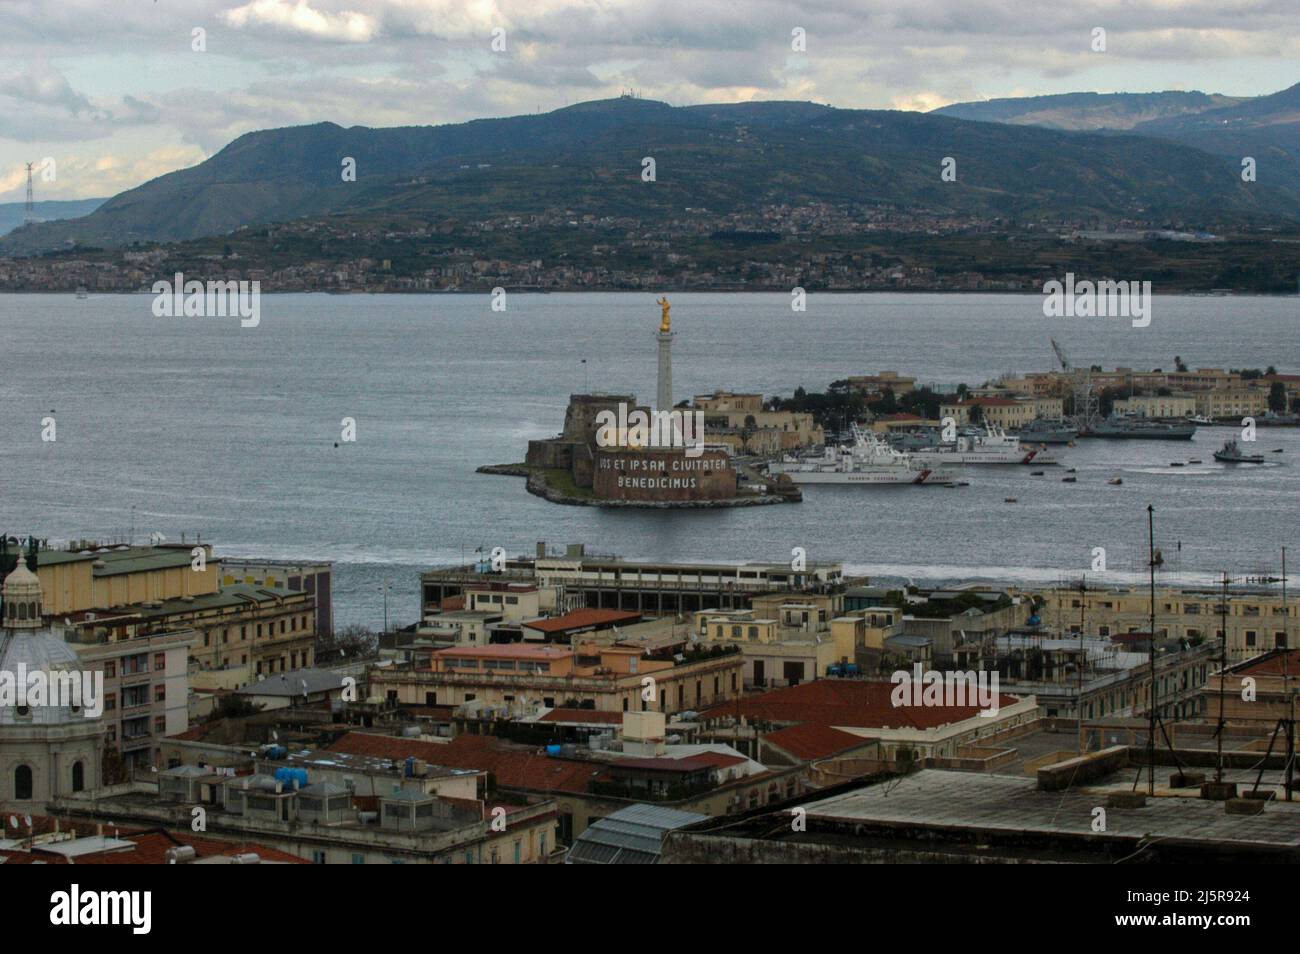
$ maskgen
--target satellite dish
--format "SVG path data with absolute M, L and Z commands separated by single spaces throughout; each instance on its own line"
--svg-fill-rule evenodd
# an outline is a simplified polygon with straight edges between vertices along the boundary
M 26 814 L 24 817 L 24 821 L 26 825 L 30 828 L 32 825 L 32 818 L 30 814 Z
M 16 816 L 12 815 L 9 818 L 10 825 L 14 828 L 18 828 L 18 821 Z

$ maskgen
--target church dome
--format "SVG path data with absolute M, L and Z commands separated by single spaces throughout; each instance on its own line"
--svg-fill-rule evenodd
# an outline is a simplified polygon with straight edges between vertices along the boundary
M 26 685 L 31 686 L 30 673 L 44 672 L 47 684 L 51 673 L 69 672 L 84 680 L 92 676 L 83 669 L 76 651 L 63 639 L 43 625 L 41 617 L 42 589 L 38 578 L 20 557 L 15 568 L 3 582 L 4 618 L 0 628 L 0 679 L 6 680 L 5 694 L 18 693 L 24 688 L 18 681 L 26 675 Z M 0 725 L 49 725 L 87 722 L 87 718 L 81 707 L 45 705 L 11 705 L 0 705 Z M 47 691 L 47 701 L 53 689 L 52 685 Z M 25 696 L 16 700 L 21 703 L 27 701 Z
M 92 674 L 84 670 L 75 651 L 62 638 L 46 629 L 32 630 L 4 630 L 0 637 L 0 677 L 13 682 L 6 692 L 17 692 L 22 688 L 17 684 L 21 674 L 28 674 L 27 681 L 31 684 L 30 673 L 45 672 L 48 683 L 50 674 L 64 672 L 75 674 L 83 680 L 91 678 Z M 83 709 L 66 706 L 54 706 L 46 704 L 30 706 L 0 705 L 0 725 L 46 725 L 76 723 L 80 724 L 89 721 Z M 52 685 L 47 692 L 53 691 Z

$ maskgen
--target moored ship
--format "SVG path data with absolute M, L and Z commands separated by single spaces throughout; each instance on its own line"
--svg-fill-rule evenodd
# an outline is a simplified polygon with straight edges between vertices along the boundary
M 940 475 L 937 468 L 917 461 L 913 455 L 898 451 L 875 435 L 864 432 L 855 424 L 852 429 L 853 442 L 846 445 L 825 447 L 820 455 L 805 457 L 787 456 L 769 465 L 768 470 L 771 475 L 786 475 L 795 483 L 894 485 L 905 484 L 949 483 L 951 474 Z
M 1198 429 L 1196 425 L 1184 419 L 1161 420 L 1115 415 L 1111 416 L 1097 423 L 1084 436 L 1125 439 L 1166 440 L 1190 440 Z
M 981 433 L 958 435 L 954 442 L 916 450 L 911 455 L 921 463 L 932 466 L 975 465 L 1023 465 L 1027 464 L 1046 465 L 1059 463 L 1058 459 L 1040 445 L 1029 444 L 997 427 L 990 427 Z

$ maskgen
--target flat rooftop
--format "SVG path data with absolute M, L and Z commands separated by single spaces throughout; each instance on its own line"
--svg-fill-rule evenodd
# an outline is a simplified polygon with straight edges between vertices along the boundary
M 1167 838 L 1241 845 L 1300 847 L 1300 803 L 1269 802 L 1261 815 L 1227 815 L 1223 803 L 1189 795 L 1148 798 L 1145 807 L 1134 809 L 1106 808 L 1106 832 L 1093 832 L 1094 808 L 1105 805 L 1107 790 L 1088 786 L 1057 792 L 1039 792 L 1034 778 L 929 769 L 882 784 L 872 785 L 803 805 L 810 819 L 851 823 L 867 822 L 910 827 L 934 827 L 1014 833 L 1085 835 L 1100 840 L 1111 838 Z M 1129 785 L 1135 770 L 1128 771 Z

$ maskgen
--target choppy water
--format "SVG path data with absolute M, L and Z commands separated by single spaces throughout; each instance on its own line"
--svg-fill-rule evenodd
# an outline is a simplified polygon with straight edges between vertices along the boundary
M 1092 547 L 1105 546 L 1113 577 L 1139 571 L 1145 556 L 1147 503 L 1157 507 L 1157 537 L 1172 571 L 1191 577 L 1250 571 L 1275 563 L 1280 546 L 1300 544 L 1300 433 L 1261 429 L 1258 449 L 1285 448 L 1263 467 L 1223 467 L 1210 456 L 1232 431 L 1204 428 L 1193 442 L 1084 442 L 1066 454 L 1079 483 L 1062 485 L 1059 467 L 1036 479 L 1025 469 L 973 469 L 966 488 L 808 487 L 802 505 L 691 512 L 612 511 L 554 506 L 525 493 L 522 480 L 474 474 L 476 465 L 520 460 L 527 440 L 558 432 L 569 393 L 591 388 L 654 398 L 658 309 L 651 294 L 510 295 L 506 312 L 491 312 L 489 296 L 263 296 L 259 327 L 240 329 L 238 319 L 154 318 L 148 296 L 0 295 L 0 528 L 64 539 L 81 536 L 201 533 L 225 554 L 335 560 L 337 618 L 377 625 L 382 617 L 381 583 L 391 582 L 390 618 L 408 623 L 418 611 L 418 570 L 498 545 L 522 553 L 543 540 L 645 559 L 788 560 L 793 546 L 876 575 L 938 579 L 974 576 L 1045 582 L 1089 568 Z M 814 390 L 847 375 L 894 369 L 929 383 L 977 385 L 1005 371 L 1052 368 L 1052 335 L 1076 363 L 1170 368 L 1178 354 L 1191 366 L 1264 367 L 1300 372 L 1300 298 L 1157 297 L 1151 327 L 1133 329 L 1125 319 L 1045 319 L 1037 295 L 813 295 L 805 314 L 793 314 L 785 295 L 673 294 L 676 398 L 720 388 L 789 394 L 799 384 Z M 336 447 L 344 416 L 357 420 L 357 442 Z M 41 442 L 41 419 L 54 414 L 58 441 Z M 1168 467 L 1196 456 L 1200 466 Z

